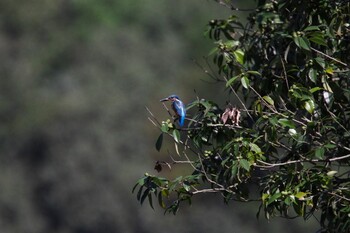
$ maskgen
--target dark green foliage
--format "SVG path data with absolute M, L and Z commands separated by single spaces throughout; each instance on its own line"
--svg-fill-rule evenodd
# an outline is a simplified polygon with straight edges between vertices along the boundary
M 210 74 L 219 81 L 223 81 L 227 89 L 237 101 L 241 114 L 240 120 L 225 124 L 222 119 L 224 111 L 215 103 L 205 100 L 194 101 L 188 108 L 192 113 L 188 126 L 183 132 L 181 142 L 179 132 L 172 124 L 163 122 L 159 127 L 175 141 L 176 151 L 186 163 L 190 163 L 193 169 L 192 175 L 178 178 L 173 181 L 148 175 L 139 181 L 140 188 L 138 198 L 142 204 L 144 195 L 158 195 L 161 206 L 170 212 L 176 213 L 181 202 L 190 201 L 192 196 L 198 193 L 216 192 L 221 194 L 226 202 L 233 200 L 243 201 L 256 200 L 261 203 L 261 210 L 268 219 L 275 215 L 293 219 L 296 215 L 307 219 L 314 215 L 320 216 L 319 221 L 323 232 L 350 232 L 350 226 L 350 103 L 350 72 L 349 68 L 350 58 L 350 3 L 344 0 L 324 1 L 315 1 L 283 0 L 279 1 L 260 1 L 256 9 L 249 14 L 247 23 L 243 23 L 235 13 L 227 19 L 213 20 L 209 23 L 208 36 L 214 40 L 216 46 L 210 54 L 218 68 L 218 75 Z M 171 192 L 177 195 L 171 205 L 164 205 L 163 197 L 170 197 Z

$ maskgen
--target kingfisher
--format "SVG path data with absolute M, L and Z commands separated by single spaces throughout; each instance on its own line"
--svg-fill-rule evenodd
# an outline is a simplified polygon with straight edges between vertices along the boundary
M 172 103 L 171 105 L 176 115 L 179 119 L 179 125 L 182 127 L 184 124 L 184 122 L 186 114 L 186 109 L 184 104 L 179 98 L 177 95 L 170 95 L 169 97 L 159 100 L 162 102 L 167 101 L 171 101 Z

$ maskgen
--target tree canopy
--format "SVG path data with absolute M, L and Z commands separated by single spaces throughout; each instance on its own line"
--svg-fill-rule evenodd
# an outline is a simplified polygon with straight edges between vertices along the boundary
M 350 85 L 349 74 L 350 52 L 350 3 L 346 0 L 312 0 L 308 1 L 294 0 L 258 0 L 255 9 L 238 9 L 228 1 L 221 0 L 217 2 L 232 10 L 232 15 L 225 19 L 214 19 L 209 22 L 207 34 L 214 42 L 214 47 L 207 58 L 215 63 L 216 69 L 210 66 L 210 62 L 203 66 L 203 70 L 209 77 L 222 84 L 230 94 L 227 103 L 217 103 L 200 97 L 187 106 L 188 114 L 186 121 L 187 126 L 181 128 L 170 119 L 161 121 L 150 112 L 150 120 L 162 131 L 156 142 L 156 149 L 161 150 L 164 136 L 175 143 L 175 155 L 169 153 L 169 161 L 158 161 L 155 167 L 159 172 L 164 166 L 180 166 L 184 164 L 191 165 L 192 174 L 169 179 L 147 173 L 138 181 L 133 189 L 142 204 L 147 199 L 152 207 L 154 198 L 167 212 L 176 213 L 183 202 L 191 202 L 192 197 L 201 193 L 220 193 L 225 202 L 236 201 L 256 201 L 260 203 L 258 214 L 262 214 L 268 219 L 274 216 L 293 218 L 299 216 L 306 220 L 311 217 L 316 217 L 320 223 L 321 232 L 349 232 L 350 228 Z M 247 19 L 240 19 L 237 14 L 241 11 L 249 12 Z

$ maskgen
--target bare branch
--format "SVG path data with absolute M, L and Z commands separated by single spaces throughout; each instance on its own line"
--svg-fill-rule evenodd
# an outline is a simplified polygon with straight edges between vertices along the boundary
M 261 168 L 270 168 L 287 165 L 292 164 L 302 163 L 305 162 L 309 163 L 326 162 L 333 162 L 343 160 L 349 158 L 350 158 L 350 154 L 348 154 L 346 155 L 332 158 L 328 159 L 323 159 L 317 160 L 319 159 L 305 160 L 294 160 L 281 163 L 268 163 L 261 160 L 258 160 L 256 161 L 260 163 L 264 165 L 253 164 L 255 165 L 252 165 Z
M 326 54 L 316 49 L 312 48 L 311 49 L 311 50 L 324 56 L 338 63 L 343 65 L 344 66 L 348 67 L 349 66 L 345 63 L 341 61 Z
M 232 3 L 228 4 L 225 0 L 214 0 L 217 2 L 221 5 L 222 5 L 230 9 L 230 10 L 239 11 L 253 11 L 256 9 L 243 9 L 235 7 L 234 7 Z

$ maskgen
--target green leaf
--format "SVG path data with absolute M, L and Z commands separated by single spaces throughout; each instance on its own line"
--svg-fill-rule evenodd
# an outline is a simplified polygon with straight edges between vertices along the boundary
M 249 79 L 245 76 L 244 75 L 241 79 L 242 86 L 247 89 L 248 89 L 249 85 Z
M 315 43 L 316 44 L 321 45 L 327 47 L 327 44 L 323 34 L 320 32 L 314 32 L 316 33 L 311 33 L 310 37 L 309 38 L 310 41 Z
M 146 189 L 143 194 L 140 200 L 140 202 L 142 205 L 144 201 L 150 192 L 150 189 Z
M 325 66 L 325 60 L 324 59 L 320 57 L 317 57 L 314 59 L 324 70 Z
M 332 67 L 329 67 L 325 69 L 325 72 L 331 75 L 335 74 L 334 73 L 334 71 Z
M 152 209 L 154 209 L 153 205 L 152 194 L 153 193 L 149 193 L 148 196 L 149 203 Z
M 156 142 L 156 146 L 155 144 L 157 151 L 161 151 L 160 150 L 162 146 L 163 138 L 163 133 L 161 133 L 158 138 Z
M 240 63 L 242 66 L 244 63 L 244 52 L 240 49 L 237 50 L 233 52 L 236 59 L 238 63 Z
M 325 149 L 322 147 L 318 147 L 315 151 L 315 157 L 319 159 L 324 159 L 324 157 Z
M 304 37 L 300 37 L 298 36 L 294 38 L 294 41 L 295 43 L 298 47 L 308 51 L 311 51 L 310 43 L 308 39 Z
M 245 170 L 249 172 L 250 170 L 250 168 L 251 164 L 245 159 L 241 159 L 240 161 L 239 159 L 240 166 L 245 169 Z
M 252 71 L 247 71 L 246 73 L 254 75 L 261 76 L 261 74 L 257 71 L 256 71 L 250 70 Z
M 268 119 L 271 124 L 275 126 L 278 122 L 278 119 L 274 116 L 270 117 Z
M 285 118 L 282 118 L 277 121 L 284 127 L 295 128 L 295 126 L 293 122 L 292 121 Z
M 327 176 L 332 177 L 337 173 L 339 172 L 334 170 L 333 170 L 328 172 L 327 171 Z
M 138 193 L 137 194 L 137 200 L 139 200 L 140 202 L 142 191 L 143 191 L 143 187 L 142 185 L 139 189 Z
M 313 100 L 309 99 L 311 100 L 306 101 L 304 104 L 305 109 L 311 114 L 313 113 L 315 108 L 315 104 Z
M 261 153 L 261 150 L 259 146 L 254 143 L 250 143 L 249 146 L 250 144 L 250 149 L 256 153 L 259 153 L 257 154 Z
M 294 195 L 294 196 L 300 200 L 304 200 L 304 197 L 308 194 L 304 192 L 298 192 L 298 193 Z
M 327 144 L 323 146 L 326 148 L 331 149 L 337 148 L 336 147 L 336 145 L 332 144 Z
M 163 209 L 167 207 L 166 206 L 163 200 L 163 192 L 159 192 L 158 195 L 158 202 L 159 204 Z
M 262 201 L 265 202 L 265 201 L 270 195 L 267 193 L 263 193 L 262 197 Z
M 183 184 L 183 188 L 188 192 L 189 192 L 191 188 L 192 187 L 186 184 Z
M 310 31 L 316 31 L 320 30 L 319 27 L 320 26 L 310 26 L 306 27 L 303 31 L 305 32 Z
M 231 173 L 232 177 L 236 177 L 238 170 L 238 164 L 236 163 L 234 163 L 231 168 Z
M 137 182 L 132 189 L 132 192 L 133 194 L 136 188 L 139 184 Z
M 235 76 L 228 80 L 226 84 L 226 87 L 228 87 L 236 81 L 240 76 L 241 75 L 236 75 L 238 76 Z
M 169 131 L 169 127 L 167 123 L 163 122 L 161 127 L 161 131 L 165 133 Z
M 263 99 L 269 104 L 274 106 L 274 100 L 269 96 L 264 96 Z
M 279 198 L 281 197 L 281 193 L 278 192 L 278 193 L 273 194 L 269 199 L 267 203 L 267 205 L 268 205 L 275 201 Z
M 317 92 L 315 91 L 323 90 L 323 89 L 319 87 L 315 87 L 311 89 L 308 91 L 311 93 Z
M 330 93 L 333 93 L 333 91 L 327 81 L 324 81 L 323 84 L 323 88 Z
M 173 136 L 174 140 L 178 143 L 180 142 L 180 132 L 176 129 L 174 129 L 173 132 Z
M 308 73 L 308 76 L 311 81 L 315 83 L 316 83 L 317 75 L 317 71 L 315 69 L 311 68 Z

